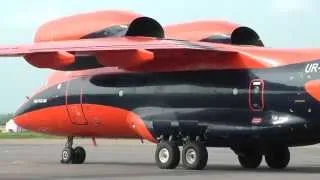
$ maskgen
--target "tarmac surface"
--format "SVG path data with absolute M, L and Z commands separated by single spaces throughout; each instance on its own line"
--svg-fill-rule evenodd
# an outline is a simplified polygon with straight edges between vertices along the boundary
M 263 180 L 263 179 L 274 180 L 278 179 L 285 180 L 306 179 L 320 179 L 320 146 L 311 146 L 307 147 L 291 148 L 291 161 L 289 166 L 286 170 L 277 171 L 268 169 L 264 162 L 260 168 L 256 170 L 246 170 L 240 167 L 236 157 L 231 150 L 223 148 L 209 148 L 209 160 L 207 168 L 201 171 L 195 171 L 185 170 L 180 166 L 174 170 L 164 170 L 158 169 L 154 162 L 154 155 L 155 145 L 149 144 L 142 144 L 136 140 L 97 140 L 98 147 L 94 147 L 90 141 L 85 139 L 77 140 L 75 144 L 81 144 L 87 151 L 87 159 L 85 164 L 79 165 L 64 165 L 60 164 L 60 154 L 65 142 L 64 140 L 49 139 L 45 140 L 0 140 L 0 179 L 98 179 L 141 180 L 145 179 L 152 180 L 168 180 L 172 179 L 177 180 L 213 179 L 244 180 L 256 179 Z

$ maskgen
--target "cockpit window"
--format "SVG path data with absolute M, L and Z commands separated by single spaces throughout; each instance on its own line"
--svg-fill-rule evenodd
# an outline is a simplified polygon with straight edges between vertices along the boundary
M 96 38 L 111 37 L 115 37 L 124 36 L 126 33 L 128 29 L 128 26 L 126 25 L 115 25 L 93 33 L 87 35 L 82 37 L 81 39 L 91 39 Z

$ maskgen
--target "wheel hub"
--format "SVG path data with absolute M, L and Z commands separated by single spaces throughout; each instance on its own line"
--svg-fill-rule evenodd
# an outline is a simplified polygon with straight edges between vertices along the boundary
M 63 159 L 66 160 L 69 158 L 69 153 L 67 151 L 63 151 L 62 156 Z
M 194 164 L 197 158 L 197 156 L 196 151 L 192 148 L 191 148 L 187 150 L 186 153 L 186 159 L 187 163 L 192 164 Z
M 160 150 L 159 155 L 159 159 L 161 163 L 167 163 L 169 159 L 170 156 L 169 153 L 168 149 L 164 148 Z

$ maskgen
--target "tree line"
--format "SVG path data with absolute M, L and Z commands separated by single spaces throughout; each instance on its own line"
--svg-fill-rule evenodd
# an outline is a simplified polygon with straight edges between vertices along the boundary
M 13 114 L 11 113 L 7 114 L 0 114 L 0 125 L 2 126 L 6 124 L 6 122 L 7 122 L 11 119 L 13 118 Z

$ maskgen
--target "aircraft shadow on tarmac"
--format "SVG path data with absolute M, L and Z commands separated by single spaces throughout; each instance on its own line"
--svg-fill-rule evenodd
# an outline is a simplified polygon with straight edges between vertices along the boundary
M 290 165 L 288 168 L 281 170 L 271 169 L 265 166 L 263 166 L 257 169 L 245 169 L 239 166 L 233 165 L 210 165 L 204 170 L 210 170 L 215 171 L 213 170 L 224 171 L 228 171 L 245 172 L 243 171 L 249 172 L 266 173 L 264 172 L 281 173 L 287 173 L 285 174 L 291 173 L 295 173 L 299 174 L 301 173 L 305 173 L 310 174 L 308 173 L 320 174 L 320 166 L 318 167 L 312 166 L 314 167 L 308 166 L 294 166 L 290 167 Z
M 185 170 L 181 165 L 176 168 L 178 169 L 172 170 L 162 170 L 164 171 L 173 172 L 177 172 L 181 171 L 183 173 L 190 172 L 190 174 L 214 173 L 216 171 L 222 172 L 223 171 L 228 172 L 232 171 L 233 172 L 247 172 L 264 173 L 268 172 L 275 173 L 284 173 L 288 174 L 292 173 L 292 174 L 296 173 L 298 174 L 302 173 L 311 174 L 320 174 L 320 166 L 312 166 L 308 165 L 302 166 L 303 165 L 297 166 L 289 166 L 288 168 L 281 170 L 271 169 L 266 166 L 261 166 L 260 168 L 256 169 L 245 169 L 240 166 L 236 165 L 224 165 L 215 164 L 213 165 L 208 165 L 205 169 L 201 171 L 191 170 Z M 152 167 L 157 168 L 157 166 L 153 163 L 146 163 L 126 162 L 88 162 L 90 163 L 86 163 L 86 165 L 107 165 L 128 166 L 134 166 L 139 167 L 139 166 L 144 168 L 147 167 Z

